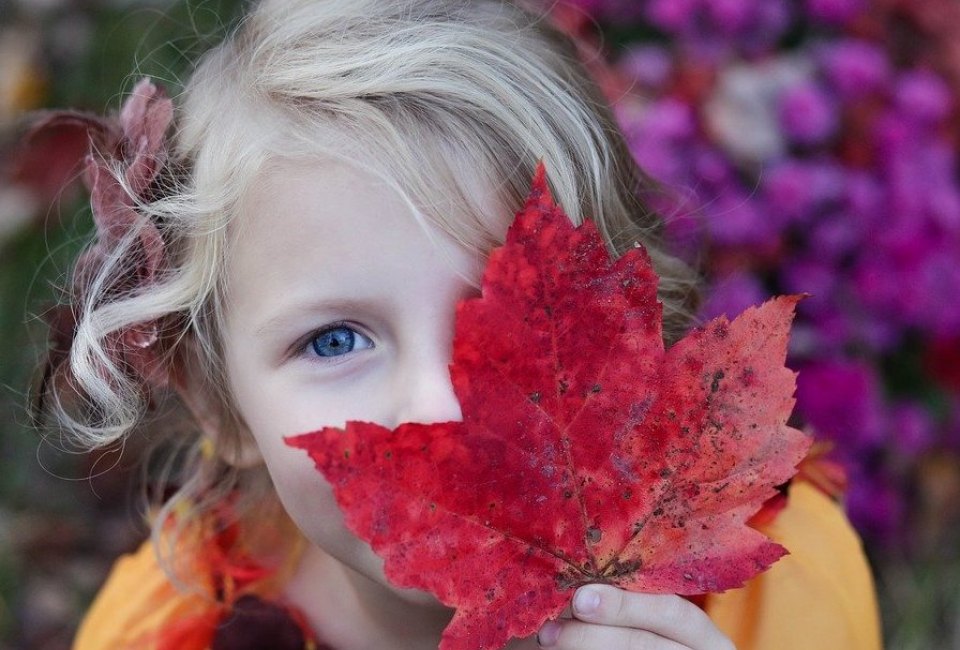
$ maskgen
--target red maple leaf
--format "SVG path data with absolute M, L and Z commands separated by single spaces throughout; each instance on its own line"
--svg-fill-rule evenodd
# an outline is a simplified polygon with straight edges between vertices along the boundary
M 746 311 L 733 321 L 717 318 L 665 351 L 656 277 L 646 251 L 637 247 L 613 262 L 593 222 L 574 228 L 550 195 L 541 163 L 524 209 L 518 213 L 503 246 L 493 251 L 482 280 L 482 296 L 458 303 L 451 376 L 464 422 L 405 423 L 393 430 L 362 421 L 287 438 L 287 444 L 306 450 L 332 486 L 348 527 L 385 559 L 385 575 L 397 586 L 425 589 L 457 611 L 444 633 L 440 649 L 500 648 L 512 637 L 528 636 L 567 606 L 575 586 L 604 582 L 635 591 L 690 595 L 736 588 L 787 552 L 745 523 L 795 472 L 810 443 L 806 434 L 785 425 L 794 403 L 795 374 L 784 366 L 787 339 L 797 297 L 781 297 Z

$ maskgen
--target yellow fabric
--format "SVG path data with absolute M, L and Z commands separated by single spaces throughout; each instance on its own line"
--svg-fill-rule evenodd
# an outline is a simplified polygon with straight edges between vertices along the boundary
M 153 635 L 165 621 L 200 615 L 209 610 L 213 601 L 211 588 L 207 594 L 180 592 L 170 581 L 158 564 L 153 545 L 148 540 L 134 553 L 121 557 L 115 564 L 107 580 L 81 624 L 73 646 L 74 650 L 149 650 L 144 645 L 144 638 Z
M 759 529 L 791 552 L 741 589 L 707 597 L 705 609 L 722 630 L 732 638 L 738 650 L 877 650 L 881 648 L 878 614 L 872 579 L 857 537 L 837 505 L 810 484 L 795 481 L 791 488 L 787 507 L 769 524 Z M 170 616 L 188 616 L 202 612 L 208 601 L 197 595 L 184 595 L 177 591 L 159 567 L 149 541 L 136 552 L 119 560 L 82 624 L 72 650 L 114 650 L 132 648 L 150 650 L 141 644 L 144 634 L 155 631 Z
M 858 538 L 838 506 L 810 483 L 798 481 L 791 485 L 787 507 L 769 524 L 757 528 L 791 552 L 741 589 L 707 597 L 705 608 L 712 620 L 732 639 L 738 650 L 880 650 L 881 646 L 879 617 L 873 581 Z

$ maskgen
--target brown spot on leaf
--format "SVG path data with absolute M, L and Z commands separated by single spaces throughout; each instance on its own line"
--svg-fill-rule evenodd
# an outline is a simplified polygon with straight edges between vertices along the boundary
M 719 382 L 723 379 L 725 375 L 723 370 L 718 370 L 714 373 L 711 385 L 711 393 L 716 393 L 719 389 Z
M 612 562 L 604 573 L 605 577 L 616 579 L 625 576 L 632 574 L 641 569 L 642 565 L 642 561 L 638 558 L 627 560 L 619 560 Z

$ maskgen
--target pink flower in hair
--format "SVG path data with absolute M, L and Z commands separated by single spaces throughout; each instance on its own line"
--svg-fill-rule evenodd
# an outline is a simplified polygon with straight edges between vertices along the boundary
M 164 243 L 156 223 L 136 209 L 137 202 L 148 200 L 156 190 L 155 181 L 167 158 L 165 135 L 173 116 L 173 106 L 163 89 L 144 78 L 136 85 L 118 115 L 106 118 L 74 111 L 56 111 L 40 117 L 27 135 L 27 140 L 48 129 L 80 129 L 86 132 L 90 145 L 84 160 L 83 181 L 90 192 L 92 213 L 97 235 L 96 241 L 77 261 L 73 277 L 71 303 L 59 305 L 48 314 L 51 331 L 51 346 L 41 387 L 41 391 L 68 357 L 76 333 L 78 311 L 90 298 L 90 284 L 120 245 L 127 241 L 127 253 L 111 277 L 101 298 L 115 298 L 139 293 L 156 283 L 167 262 Z M 161 323 L 154 319 L 137 323 L 112 333 L 105 342 L 105 347 L 112 360 L 151 387 L 161 387 L 168 381 L 166 372 L 160 363 L 158 345 Z

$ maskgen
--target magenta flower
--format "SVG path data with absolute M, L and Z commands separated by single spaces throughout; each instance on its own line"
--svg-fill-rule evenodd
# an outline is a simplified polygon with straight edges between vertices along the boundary
M 797 409 L 816 431 L 837 442 L 854 457 L 863 450 L 873 449 L 882 445 L 885 439 L 884 408 L 875 370 L 865 362 L 854 360 L 823 360 L 804 365 L 800 370 L 797 382 Z
M 692 22 L 700 4 L 700 0 L 650 0 L 646 3 L 645 14 L 650 23 L 668 32 L 677 32 Z
M 775 217 L 761 207 L 746 191 L 734 186 L 723 189 L 718 188 L 716 195 L 701 191 L 700 195 L 706 201 L 702 209 L 712 242 L 717 246 L 754 247 L 764 249 L 778 245 L 780 229 Z
M 845 39 L 830 44 L 822 48 L 819 56 L 823 72 L 831 86 L 844 101 L 856 101 L 870 94 L 885 91 L 892 75 L 888 59 L 884 51 L 870 42 L 853 39 Z
M 810 161 L 794 158 L 788 158 L 765 170 L 761 177 L 762 184 L 762 197 L 766 201 L 769 211 L 785 225 L 797 222 L 806 224 L 815 217 L 822 215 L 827 207 L 832 204 L 839 204 L 844 197 L 846 174 L 842 167 L 828 161 Z
M 731 319 L 738 315 L 748 307 L 760 304 L 770 296 L 754 275 L 742 272 L 735 272 L 715 282 L 711 288 L 700 315 L 703 320 L 708 320 L 724 314 Z
M 780 96 L 779 115 L 784 133 L 795 143 L 803 146 L 820 144 L 835 134 L 839 123 L 838 111 L 834 100 L 816 83 L 806 82 L 789 88 Z
M 919 454 L 960 453 L 960 372 L 960 300 L 960 222 L 960 148 L 955 61 L 949 58 L 950 19 L 923 2 L 877 4 L 862 0 L 581 0 L 577 3 L 602 20 L 610 20 L 628 5 L 637 11 L 635 22 L 621 22 L 624 32 L 650 35 L 621 55 L 618 68 L 638 92 L 618 114 L 635 157 L 665 188 L 647 197 L 653 207 L 668 216 L 667 236 L 677 253 L 704 263 L 711 286 L 701 316 L 732 315 L 774 293 L 805 292 L 812 295 L 800 303 L 791 341 L 790 359 L 800 369 L 797 414 L 822 435 L 836 442 L 838 454 L 852 474 L 846 507 L 868 542 L 907 542 L 897 531 L 910 514 L 903 499 L 915 486 Z M 899 37 L 905 25 L 936 36 L 934 41 Z M 916 368 L 921 353 L 921 372 L 904 391 L 903 369 Z M 929 405 L 948 403 L 949 418 Z
M 618 67 L 626 76 L 649 88 L 660 89 L 668 80 L 673 71 L 673 61 L 666 49 L 660 46 L 647 44 L 633 46 L 626 50 L 619 60 Z
M 758 0 L 703 0 L 707 18 L 720 33 L 728 35 L 734 35 L 740 33 L 751 24 L 756 15 Z
M 836 274 L 834 265 L 827 259 L 814 255 L 803 258 L 797 257 L 788 260 L 780 269 L 780 281 L 784 291 L 790 293 L 807 293 L 811 296 L 801 304 L 801 308 L 807 311 L 829 305 L 840 280 Z
M 808 16 L 812 19 L 826 23 L 838 25 L 844 25 L 863 12 L 867 5 L 866 0 L 804 0 L 804 7 Z
M 887 476 L 857 472 L 851 474 L 848 491 L 846 495 L 846 505 L 851 521 L 858 530 L 862 531 L 865 536 L 889 546 L 902 543 L 904 534 L 903 523 L 906 512 L 906 505 L 895 480 Z
M 953 97 L 947 85 L 939 75 L 926 70 L 914 70 L 902 74 L 897 81 L 895 90 L 897 103 L 900 113 L 906 117 L 928 123 L 935 123 L 940 122 L 948 117 L 954 105 Z
M 934 423 L 927 409 L 913 401 L 900 401 L 891 406 L 889 416 L 890 438 L 894 444 L 895 452 L 909 459 L 914 458 L 929 450 L 935 444 Z
M 831 272 L 836 276 L 836 268 L 839 261 L 849 254 L 856 254 L 865 237 L 865 233 L 855 219 L 843 213 L 835 213 L 826 215 L 809 229 L 809 250 L 818 251 L 824 260 L 828 260 L 831 267 Z

